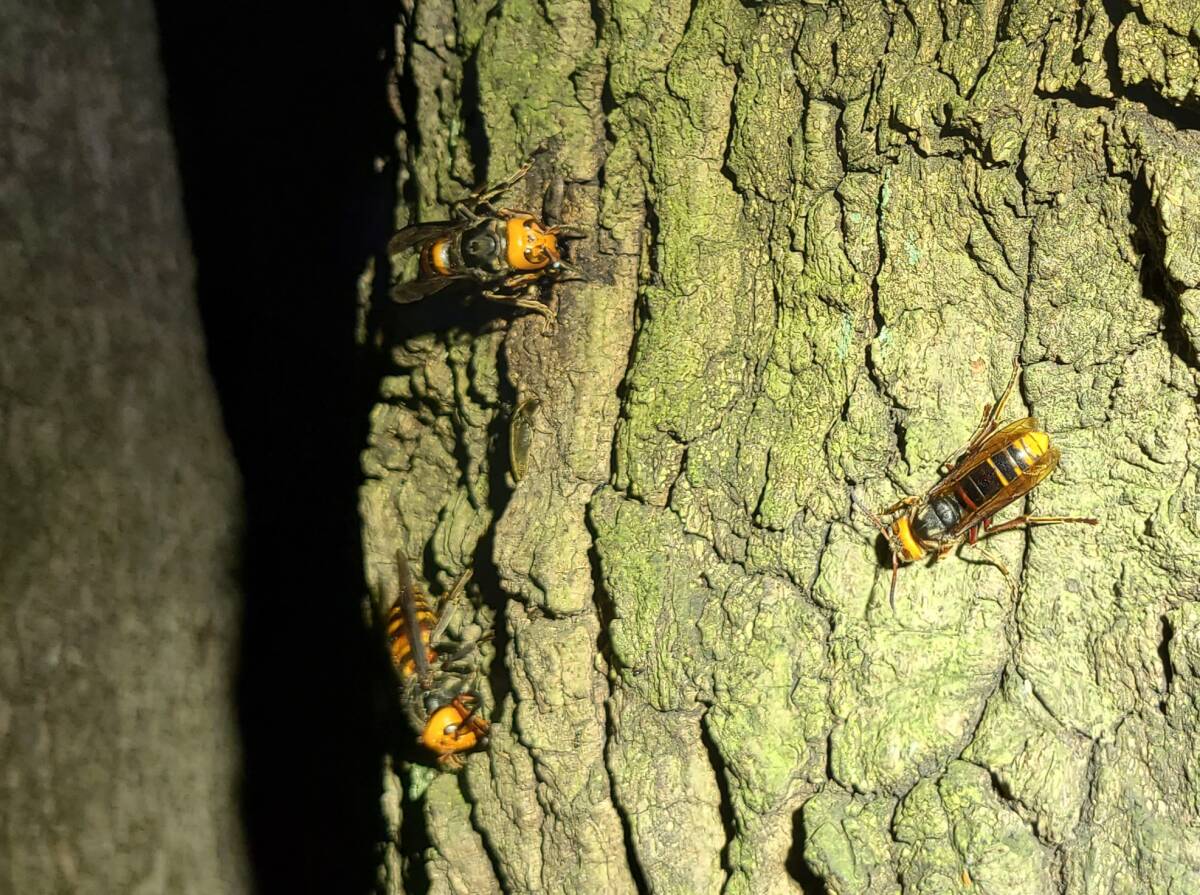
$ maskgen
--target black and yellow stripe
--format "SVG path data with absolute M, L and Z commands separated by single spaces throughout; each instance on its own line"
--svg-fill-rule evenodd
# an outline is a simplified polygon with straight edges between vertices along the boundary
M 979 463 L 957 483 L 954 493 L 967 508 L 974 510 L 996 495 L 1003 488 L 1018 477 L 1029 473 L 1038 459 L 1045 454 L 1048 448 L 1048 437 L 1043 433 L 1034 431 L 1027 433 Z
M 402 602 L 397 602 L 389 611 L 386 623 L 386 631 L 393 664 L 403 679 L 416 674 L 417 668 L 413 656 Z M 419 592 L 414 593 L 417 624 L 420 630 L 420 636 L 429 661 L 433 661 L 435 655 L 429 648 L 431 633 L 437 622 L 437 616 L 430 608 L 423 594 Z

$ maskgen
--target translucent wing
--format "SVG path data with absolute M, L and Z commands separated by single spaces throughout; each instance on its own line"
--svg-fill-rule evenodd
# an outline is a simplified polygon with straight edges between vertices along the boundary
M 392 301 L 403 304 L 412 303 L 420 300 L 443 289 L 453 283 L 466 278 L 441 276 L 439 277 L 422 277 L 398 282 L 393 284 L 391 290 Z
M 977 524 L 989 519 L 1009 504 L 1023 497 L 1052 472 L 1060 459 L 1060 452 L 1057 447 L 1052 446 L 1034 462 L 1034 467 L 1005 486 L 993 497 L 966 515 L 958 527 L 958 531 L 964 531 Z
M 1047 445 L 1046 451 L 1035 458 L 1029 458 L 1029 468 L 1020 467 L 1020 474 L 1012 477 L 987 499 L 963 515 L 951 534 L 959 534 L 988 519 L 1009 504 L 1023 497 L 1049 475 L 1058 464 L 1061 454 L 1055 445 Z M 1009 424 L 991 435 L 967 456 L 962 459 L 930 492 L 930 498 L 951 494 L 968 474 L 995 454 L 1011 445 L 1025 434 L 1037 430 L 1036 420 L 1025 418 Z
M 411 225 L 402 229 L 395 234 L 389 242 L 388 247 L 389 254 L 394 255 L 434 238 L 442 236 L 461 228 L 461 224 L 443 221 L 444 222 L 431 222 Z
M 930 489 L 930 496 L 937 496 L 953 490 L 953 486 L 978 465 L 1003 447 L 1007 446 L 1027 433 L 1035 430 L 1037 426 L 1036 421 L 1031 416 L 1014 421 L 995 431 L 977 446 L 960 457 L 941 480 Z
M 418 603 L 415 587 L 407 560 L 402 551 L 397 551 L 396 557 L 400 588 L 399 599 L 404 615 L 411 657 L 416 669 L 418 680 L 426 677 L 430 670 L 427 653 L 427 648 L 421 634 L 421 628 L 418 617 Z

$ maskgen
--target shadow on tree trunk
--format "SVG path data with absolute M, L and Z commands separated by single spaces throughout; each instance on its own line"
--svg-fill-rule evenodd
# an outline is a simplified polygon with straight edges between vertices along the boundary
M 247 511 L 241 565 L 245 604 L 237 701 L 245 757 L 242 808 L 258 892 L 366 892 L 375 884 L 376 844 L 384 835 L 378 804 L 380 759 L 386 747 L 374 707 L 384 679 L 379 646 L 362 624 L 360 601 L 365 590 L 355 502 L 372 376 L 355 353 L 356 280 L 390 231 L 390 176 L 375 172 L 375 158 L 389 158 L 394 127 L 386 102 L 387 52 L 397 11 L 392 3 L 356 4 L 319 17 L 297 8 L 284 12 L 157 3 L 171 114 L 198 272 L 198 290 L 212 372 L 243 479 Z

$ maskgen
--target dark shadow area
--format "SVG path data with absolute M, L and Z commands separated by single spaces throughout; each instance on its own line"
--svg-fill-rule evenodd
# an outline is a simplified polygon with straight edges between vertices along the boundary
M 488 674 L 491 703 L 485 708 L 493 719 L 497 710 L 511 695 L 511 678 L 503 657 L 507 654 L 511 637 L 507 616 L 510 604 L 501 585 L 499 571 L 494 559 L 495 524 L 489 526 L 476 545 L 473 566 L 477 592 L 491 607 L 495 614 L 491 630 L 493 655 Z M 510 465 L 508 461 L 511 414 L 515 409 L 517 396 L 510 388 L 506 353 L 502 348 L 497 354 L 497 371 L 502 397 L 510 407 L 508 412 L 495 415 L 490 424 L 491 461 L 488 468 L 489 503 L 496 520 L 501 518 L 513 493 L 513 487 L 508 476 Z
M 1168 698 L 1170 697 L 1175 675 L 1175 669 L 1170 654 L 1170 645 L 1175 632 L 1169 618 L 1165 614 L 1160 616 L 1161 630 L 1161 639 L 1157 650 L 1163 670 L 1163 697 L 1159 702 L 1160 711 L 1165 715 L 1168 707 Z
M 1143 296 L 1162 308 L 1161 335 L 1169 350 L 1192 369 L 1200 368 L 1200 357 L 1192 343 L 1184 323 L 1181 297 L 1186 287 L 1172 278 L 1166 266 L 1166 234 L 1144 175 L 1131 178 L 1130 185 L 1132 244 L 1141 259 L 1139 278 Z
M 873 547 L 877 562 L 880 568 L 891 571 L 893 563 L 893 549 L 886 536 L 881 533 L 878 534 L 873 543 Z
M 826 895 L 828 890 L 823 880 L 813 871 L 804 858 L 806 835 L 803 823 L 803 808 L 793 814 L 793 844 L 788 853 L 785 864 L 789 877 L 799 885 L 800 891 L 806 895 Z
M 1102 4 L 1110 24 L 1110 30 L 1105 42 L 1103 53 L 1109 80 L 1109 87 L 1115 97 L 1121 97 L 1143 105 L 1148 113 L 1158 119 L 1167 122 L 1177 129 L 1195 130 L 1200 129 L 1200 111 L 1186 106 L 1176 105 L 1159 93 L 1159 88 L 1148 79 L 1132 84 L 1125 84 L 1120 62 L 1120 49 L 1117 38 L 1118 29 L 1127 16 L 1133 16 L 1144 25 L 1149 23 L 1137 5 L 1129 3 L 1125 0 L 1102 0 Z
M 454 283 L 430 296 L 410 304 L 395 304 L 383 299 L 384 303 L 368 324 L 380 333 L 382 343 L 386 345 L 400 344 L 410 338 L 423 333 L 436 333 L 451 339 L 455 330 L 478 335 L 498 329 L 504 329 L 529 312 L 503 302 L 488 301 L 477 294 L 479 287 L 472 284 Z M 502 389 L 508 384 L 501 371 Z M 504 394 L 504 399 L 511 399 L 512 395 Z
M 707 712 L 702 718 L 699 726 L 701 742 L 708 755 L 720 796 L 719 812 L 726 841 L 720 853 L 720 865 L 727 879 L 732 875 L 733 867 L 730 858 L 730 849 L 737 833 L 737 827 L 726 764 L 708 727 L 709 723 Z
M 487 165 L 490 155 L 490 147 L 486 128 L 483 121 L 479 76 L 479 50 L 477 46 L 463 67 L 462 106 L 465 118 L 464 125 L 464 136 L 470 148 L 472 165 L 478 183 L 482 183 L 488 170 Z M 489 20 L 497 14 L 501 5 L 497 3 L 488 14 Z
M 356 282 L 367 258 L 380 252 L 390 234 L 393 171 L 376 172 L 374 158 L 392 156 L 395 125 L 385 96 L 398 5 L 389 0 L 344 5 L 319 15 L 300 7 L 168 3 L 156 3 L 186 210 L 198 267 L 198 290 L 211 367 L 242 476 L 247 513 L 241 561 L 245 606 L 237 698 L 244 752 L 243 815 L 258 893 L 360 893 L 375 889 L 376 848 L 385 835 L 379 811 L 379 767 L 386 746 L 378 699 L 388 673 L 376 635 L 364 627 L 359 603 L 365 591 L 356 503 L 367 418 L 379 372 L 355 346 Z

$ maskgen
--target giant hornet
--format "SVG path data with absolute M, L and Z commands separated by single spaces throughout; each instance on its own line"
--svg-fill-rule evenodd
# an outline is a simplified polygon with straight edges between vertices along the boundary
M 416 301 L 456 283 L 472 281 L 484 287 L 482 294 L 488 299 L 508 302 L 550 318 L 550 310 L 535 297 L 541 282 L 582 278 L 577 269 L 562 259 L 559 241 L 584 237 L 583 231 L 562 225 L 548 226 L 531 214 L 493 205 L 492 200 L 518 183 L 532 167 L 532 159 L 520 167 L 512 177 L 488 189 L 479 189 L 451 207 L 454 220 L 410 225 L 395 234 L 388 246 L 394 270 L 402 269 L 401 253 L 416 248 L 419 262 L 415 276 L 396 279 L 390 292 L 394 301 L 405 304 Z
M 461 754 L 486 743 L 489 723 L 480 716 L 481 700 L 471 688 L 475 670 L 463 661 L 478 649 L 475 642 L 460 645 L 452 654 L 442 655 L 443 648 L 455 645 L 443 643 L 442 638 L 452 615 L 453 603 L 458 598 L 470 577 L 470 569 L 461 574 L 437 610 L 431 608 L 428 598 L 415 584 L 406 558 L 398 550 L 396 560 L 399 579 L 399 597 L 386 614 L 385 631 L 393 665 L 400 679 L 400 699 L 407 719 L 418 735 L 418 741 L 437 756 L 438 765 L 446 770 L 459 770 L 466 764 Z
M 973 546 L 979 541 L 981 527 L 987 536 L 1027 526 L 1066 523 L 1099 524 L 1096 518 L 1022 515 L 992 528 L 992 515 L 1027 494 L 1057 467 L 1061 454 L 1031 416 L 1019 419 L 997 428 L 998 418 L 1016 382 L 1019 366 L 1014 358 L 1013 373 L 997 404 L 984 406 L 982 420 L 968 443 L 939 466 L 942 478 L 922 495 L 905 497 L 877 514 L 863 508 L 888 541 L 892 554 L 892 575 L 889 601 L 893 606 L 899 564 L 918 561 L 929 553 L 941 559 L 965 539 Z M 1003 573 L 1015 595 L 1017 587 L 1004 563 L 981 548 L 984 556 Z M 893 517 L 887 524 L 881 517 Z

